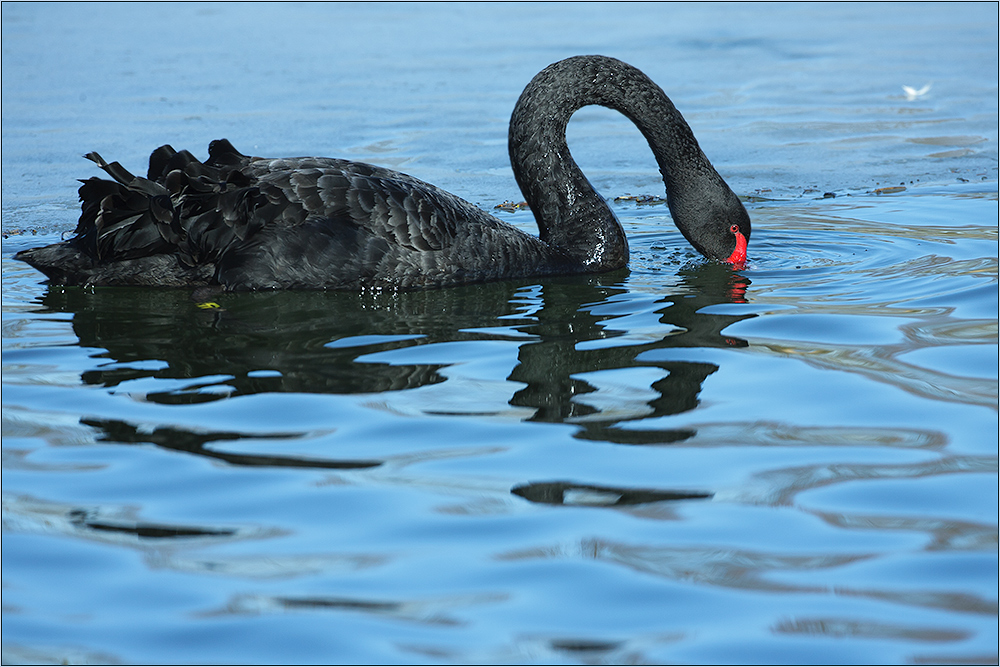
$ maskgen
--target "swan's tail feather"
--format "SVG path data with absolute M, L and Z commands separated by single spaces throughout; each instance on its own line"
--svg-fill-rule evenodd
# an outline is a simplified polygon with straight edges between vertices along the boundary
M 82 181 L 80 189 L 81 213 L 73 238 L 51 246 L 20 252 L 16 258 L 27 262 L 59 284 L 101 284 L 101 275 L 115 276 L 109 283 L 139 284 L 143 276 L 122 277 L 121 272 L 149 270 L 149 258 L 170 255 L 178 268 L 177 280 L 187 280 L 188 273 L 204 283 L 206 270 L 234 239 L 244 237 L 252 230 L 242 229 L 220 211 L 219 203 L 224 200 L 230 208 L 237 209 L 242 201 L 260 197 L 250 178 L 239 171 L 249 160 L 224 139 L 211 142 L 208 161 L 202 163 L 188 151 L 175 151 L 169 144 L 160 147 L 151 153 L 147 177 L 135 176 L 117 162 L 108 162 L 96 151 L 84 156 L 98 165 L 112 180 L 93 177 Z M 165 263 L 157 260 L 157 267 Z
M 218 167 L 241 167 L 249 162 L 251 157 L 241 154 L 227 139 L 219 139 L 211 142 L 209 146 L 209 160 L 204 164 Z
M 123 185 L 128 185 L 135 177 L 117 162 L 109 164 L 104 159 L 99 153 L 95 152 L 84 154 L 84 157 L 96 163 L 117 182 Z
M 98 261 L 115 261 L 164 252 L 169 246 L 167 240 L 170 223 L 173 219 L 173 209 L 169 197 L 165 195 L 150 196 L 117 183 L 92 178 L 85 181 L 79 190 L 82 212 L 73 241 L 78 248 Z
M 174 210 L 168 191 L 163 185 L 142 177 L 136 177 L 117 162 L 108 163 L 95 151 L 84 156 L 100 166 L 114 181 L 93 178 L 85 180 L 79 190 L 82 213 L 76 230 L 75 245 L 96 260 L 118 261 L 165 252 L 178 235 L 171 228 L 175 222 Z
M 167 166 L 172 158 L 178 153 L 168 144 L 160 147 L 153 151 L 150 156 L 147 177 L 150 180 L 159 181 L 168 171 Z

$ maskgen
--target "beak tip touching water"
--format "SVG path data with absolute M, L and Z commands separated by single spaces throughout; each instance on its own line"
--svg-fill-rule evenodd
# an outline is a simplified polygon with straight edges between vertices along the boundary
M 736 238 L 736 247 L 730 256 L 723 261 L 732 265 L 735 270 L 742 270 L 745 266 L 747 254 L 748 239 L 739 229 L 735 224 L 731 230 Z

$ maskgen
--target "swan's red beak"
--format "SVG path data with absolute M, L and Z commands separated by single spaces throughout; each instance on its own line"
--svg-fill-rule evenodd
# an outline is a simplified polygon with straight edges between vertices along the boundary
M 742 270 L 745 266 L 748 242 L 746 237 L 744 236 L 736 225 L 733 225 L 730 231 L 736 236 L 736 247 L 732 254 L 724 261 L 733 265 L 734 270 Z

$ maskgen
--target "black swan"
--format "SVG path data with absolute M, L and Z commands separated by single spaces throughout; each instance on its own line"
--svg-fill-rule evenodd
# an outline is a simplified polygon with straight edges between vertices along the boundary
M 166 145 L 152 152 L 147 178 L 137 177 L 94 152 L 86 155 L 115 180 L 87 179 L 79 189 L 83 210 L 73 238 L 50 246 L 22 251 L 15 256 L 42 271 L 54 285 L 220 286 L 228 290 L 291 289 L 430 288 L 511 278 L 603 272 L 627 266 L 628 246 L 623 229 L 606 202 L 589 183 L 569 153 L 565 132 L 572 113 L 592 103 L 618 110 L 634 122 L 650 144 L 664 179 L 671 218 L 689 242 L 705 256 L 743 268 L 752 227 L 746 210 L 703 153 L 686 121 L 659 87 L 635 67 L 605 56 L 580 56 L 554 63 L 535 76 L 520 96 L 509 124 L 509 153 L 516 180 L 537 221 L 541 236 L 533 237 L 434 186 L 392 170 L 346 160 L 314 157 L 271 159 L 243 156 L 225 139 L 211 142 L 207 162 Z

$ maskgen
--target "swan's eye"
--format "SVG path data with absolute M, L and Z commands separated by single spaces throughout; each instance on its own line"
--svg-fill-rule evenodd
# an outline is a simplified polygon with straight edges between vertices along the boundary
M 734 234 L 740 233 L 739 232 L 739 226 L 735 224 L 732 224 L 730 228 L 730 232 Z

